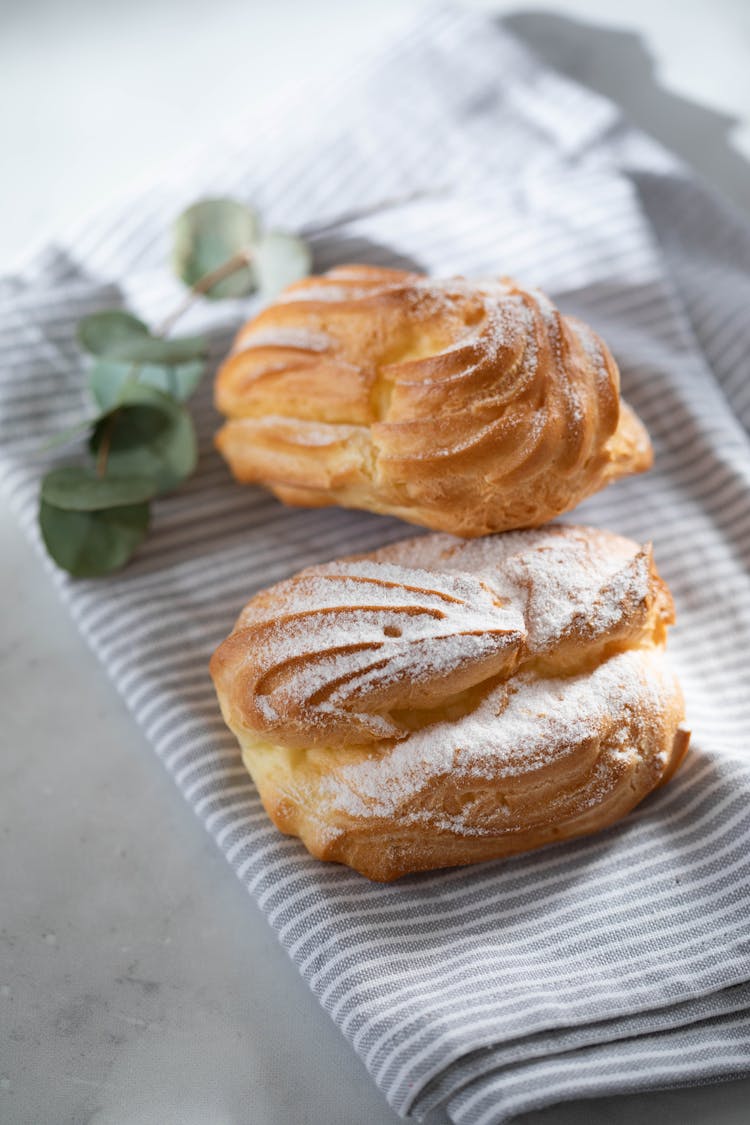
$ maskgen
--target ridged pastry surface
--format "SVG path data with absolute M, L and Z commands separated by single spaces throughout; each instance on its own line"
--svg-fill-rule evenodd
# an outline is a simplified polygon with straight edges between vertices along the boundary
M 618 819 L 675 771 L 687 747 L 682 694 L 665 658 L 666 626 L 673 621 L 672 599 L 654 566 L 651 548 L 591 527 L 553 526 L 465 541 L 441 533 L 408 540 L 367 555 L 311 568 L 253 597 L 212 659 L 211 670 L 226 722 L 235 733 L 268 813 L 281 831 L 299 836 L 315 856 L 346 863 L 373 879 L 388 881 L 408 872 L 498 857 L 600 829 Z
M 393 514 L 414 523 L 468 537 L 544 523 L 618 477 L 649 468 L 652 456 L 648 435 L 637 417 L 619 397 L 619 369 L 604 342 L 580 320 L 562 315 L 540 291 L 522 288 L 508 279 L 474 283 L 458 278 L 439 282 L 414 273 L 361 266 L 344 266 L 294 284 L 239 332 L 233 351 L 218 371 L 215 404 L 227 418 L 216 443 L 240 482 L 261 482 L 287 503 L 311 506 L 337 504 Z

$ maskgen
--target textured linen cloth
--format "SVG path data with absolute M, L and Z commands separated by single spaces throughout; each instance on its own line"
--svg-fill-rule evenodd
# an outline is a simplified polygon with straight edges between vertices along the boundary
M 154 323 L 176 303 L 178 288 L 165 265 L 169 224 L 181 207 L 203 193 L 232 193 L 255 203 L 271 223 L 311 232 L 318 270 L 345 261 L 417 265 L 434 275 L 507 273 L 546 289 L 565 312 L 583 316 L 605 337 L 621 365 L 624 393 L 648 425 L 656 449 L 655 469 L 592 497 L 570 517 L 654 542 L 659 567 L 674 591 L 679 620 L 669 643 L 687 698 L 693 750 L 675 780 L 606 833 L 512 859 L 374 885 L 345 868 L 321 864 L 270 825 L 218 710 L 207 673 L 208 657 L 254 590 L 309 564 L 415 533 L 404 524 L 360 512 L 288 510 L 259 490 L 234 486 L 210 443 L 216 424 L 207 380 L 193 405 L 202 449 L 198 472 L 178 493 L 156 503 L 152 533 L 128 569 L 107 580 L 73 582 L 47 563 L 62 596 L 163 762 L 266 916 L 295 964 L 399 1114 L 474 1125 L 504 1122 L 518 1112 L 569 1098 L 706 1082 L 750 1071 L 750 765 L 746 743 L 750 722 L 750 378 L 750 228 L 671 157 L 625 124 L 613 105 L 542 67 L 501 25 L 481 16 L 439 8 L 385 52 L 311 95 L 241 123 L 118 205 L 75 230 L 2 285 L 0 395 L 2 480 L 23 525 L 36 542 L 37 479 L 54 459 L 34 457 L 42 441 L 89 410 L 74 324 L 82 315 L 121 303 Z M 200 305 L 179 329 L 209 332 L 217 362 L 254 301 Z

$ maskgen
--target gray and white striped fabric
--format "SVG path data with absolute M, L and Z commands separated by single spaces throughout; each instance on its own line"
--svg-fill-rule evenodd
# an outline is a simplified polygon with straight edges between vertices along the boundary
M 174 304 L 177 290 L 165 267 L 168 223 L 183 204 L 204 192 L 231 192 L 256 202 L 272 222 L 312 231 L 318 269 L 340 261 L 411 262 L 436 275 L 509 273 L 547 289 L 564 310 L 587 318 L 607 339 L 621 365 L 625 393 L 651 429 L 657 466 L 645 477 L 622 482 L 582 505 L 574 517 L 654 542 L 659 566 L 674 590 L 680 619 L 671 641 L 694 732 L 693 750 L 677 779 L 605 834 L 509 860 L 373 886 L 347 869 L 320 864 L 270 826 L 216 707 L 206 668 L 209 655 L 253 591 L 308 564 L 410 535 L 404 524 L 360 512 L 287 510 L 258 490 L 235 488 L 210 445 L 216 423 L 207 386 L 194 406 L 202 448 L 198 473 L 179 493 L 156 504 L 154 531 L 126 572 L 105 581 L 73 583 L 47 564 L 61 595 L 169 771 L 265 914 L 295 964 L 399 1114 L 478 1125 L 503 1122 L 522 1110 L 573 1097 L 700 1083 L 748 1073 L 750 1056 L 750 760 L 746 749 L 750 721 L 750 435 L 750 228 L 654 144 L 627 127 L 611 104 L 541 67 L 501 26 L 476 15 L 440 8 L 386 52 L 306 99 L 244 122 L 107 212 L 79 227 L 2 285 L 0 388 L 2 480 L 23 525 L 35 541 L 39 443 L 80 416 L 87 399 L 73 332 L 79 316 L 120 302 L 154 322 Z M 197 308 L 184 329 L 208 331 L 217 361 L 252 301 Z

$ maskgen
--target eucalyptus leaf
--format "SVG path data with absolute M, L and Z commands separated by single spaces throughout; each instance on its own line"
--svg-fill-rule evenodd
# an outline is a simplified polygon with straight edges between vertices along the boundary
M 113 355 L 134 342 L 139 345 L 151 335 L 147 325 L 137 317 L 123 310 L 106 310 L 86 316 L 78 322 L 78 343 L 87 351 L 94 355 Z
M 290 233 L 272 230 L 264 233 L 255 248 L 253 264 L 257 280 L 264 297 L 273 298 L 287 285 L 308 275 L 312 264 L 312 256 L 308 245 L 301 239 Z
M 103 441 L 107 442 L 107 475 L 145 477 L 153 481 L 159 494 L 171 490 L 194 471 L 197 460 L 197 442 L 191 417 L 183 405 L 155 388 L 137 383 L 126 383 L 122 388 L 118 406 L 100 419 L 92 435 L 90 445 L 92 452 L 99 455 Z
M 153 480 L 147 477 L 106 475 L 100 478 L 91 468 L 78 466 L 65 466 L 48 472 L 42 482 L 41 497 L 44 502 L 56 508 L 75 511 L 92 511 L 138 504 L 153 497 L 157 490 Z
M 258 240 L 260 228 L 256 212 L 241 203 L 230 198 L 203 199 L 184 211 L 176 220 L 173 230 L 173 268 L 178 277 L 191 288 L 207 275 L 215 271 L 236 255 L 253 247 Z M 247 266 L 240 266 L 231 275 L 215 283 L 204 295 L 212 299 L 235 298 L 249 295 L 256 288 L 253 270 Z
M 136 366 L 105 359 L 97 359 L 89 370 L 89 384 L 93 397 L 102 410 L 108 411 L 118 404 L 123 387 L 128 381 L 153 387 L 181 401 L 187 400 L 197 388 L 206 368 L 201 360 L 194 360 L 187 363 L 172 365 L 143 364 Z
M 142 503 L 97 511 L 73 511 L 55 507 L 42 499 L 40 506 L 39 519 L 42 536 L 48 552 L 58 565 L 75 577 L 95 577 L 110 573 L 126 563 L 146 535 L 149 521 L 149 504 Z
M 208 341 L 203 337 L 163 338 L 152 335 L 147 325 L 138 318 L 122 310 L 107 310 L 87 316 L 80 321 L 78 327 L 78 337 L 81 347 L 92 355 L 102 358 L 133 363 L 177 364 L 198 359 L 205 354 Z

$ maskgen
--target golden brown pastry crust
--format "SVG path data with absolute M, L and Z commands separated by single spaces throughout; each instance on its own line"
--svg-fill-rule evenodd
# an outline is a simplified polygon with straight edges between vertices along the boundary
M 233 632 L 212 657 L 211 670 L 226 722 L 235 733 L 269 816 L 283 832 L 299 836 L 314 856 L 348 864 L 370 878 L 386 882 L 409 872 L 498 857 L 601 829 L 622 816 L 675 771 L 687 748 L 682 694 L 665 661 L 666 626 L 673 621 L 672 599 L 653 564 L 651 548 L 587 527 L 553 526 L 468 541 L 437 534 L 404 541 L 364 556 L 314 567 L 257 595 L 245 606 Z
M 562 315 L 540 291 L 523 289 L 510 280 L 470 283 L 460 278 L 437 282 L 411 272 L 349 265 L 294 284 L 239 332 L 233 352 L 218 371 L 215 404 L 229 418 L 217 436 L 217 445 L 239 481 L 264 483 L 284 502 L 306 506 L 336 504 L 396 515 L 410 522 L 468 537 L 514 528 L 540 525 L 569 509 L 616 478 L 650 468 L 652 453 L 647 433 L 635 414 L 619 398 L 619 369 L 604 342 L 580 320 Z

